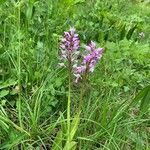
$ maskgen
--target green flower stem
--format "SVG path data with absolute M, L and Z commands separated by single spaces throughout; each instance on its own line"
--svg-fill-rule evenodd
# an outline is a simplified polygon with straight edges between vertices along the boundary
M 69 84 L 68 97 L 67 110 L 67 142 L 70 143 L 70 119 L 71 121 L 70 116 L 71 102 L 71 71 L 72 73 L 71 64 L 71 60 L 68 66 L 68 69 L 69 73 L 68 71 L 69 75 Z
M 18 57 L 18 80 L 19 92 L 18 107 L 18 115 L 20 127 L 23 127 L 21 113 L 21 53 L 20 38 L 20 4 L 18 7 L 18 27 L 19 41 Z
M 83 97 L 85 92 L 86 86 L 86 82 L 88 74 L 88 71 L 86 71 L 83 77 L 81 88 L 80 93 L 80 98 L 79 103 L 78 112 L 76 112 L 80 114 L 82 110 L 83 101 Z

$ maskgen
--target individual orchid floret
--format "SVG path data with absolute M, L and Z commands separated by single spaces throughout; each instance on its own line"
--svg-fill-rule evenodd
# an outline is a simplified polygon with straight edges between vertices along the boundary
M 105 49 L 101 48 L 96 48 L 96 43 L 92 41 L 91 41 L 88 46 L 85 47 L 87 52 L 87 54 L 83 56 L 83 60 L 80 66 L 75 67 L 74 70 L 74 74 L 76 78 L 76 82 L 78 82 L 79 79 L 81 79 L 83 74 L 86 74 L 90 72 L 93 72 L 94 70 L 95 65 L 102 56 L 103 50 Z
M 76 35 L 75 28 L 69 28 L 71 29 L 67 32 L 64 32 L 64 35 L 62 39 L 61 40 L 60 46 L 61 52 L 61 60 L 63 60 L 63 63 L 66 59 L 69 63 L 76 62 L 78 54 L 79 54 L 79 50 L 78 52 L 80 45 L 80 41 L 78 35 L 77 33 Z M 62 67 L 62 65 L 64 64 L 60 63 Z

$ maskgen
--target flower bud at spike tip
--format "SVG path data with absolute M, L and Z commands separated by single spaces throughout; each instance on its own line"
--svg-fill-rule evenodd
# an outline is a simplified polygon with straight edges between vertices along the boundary
M 77 58 L 79 53 L 78 48 L 79 50 L 80 45 L 80 41 L 78 36 L 79 35 L 74 32 L 76 32 L 75 28 L 72 27 L 68 32 L 64 32 L 64 35 L 62 39 L 61 40 L 60 44 L 61 54 L 61 58 L 59 58 L 63 61 L 67 61 L 65 60 L 70 61 L 68 62 L 74 64 L 74 60 L 75 62 Z

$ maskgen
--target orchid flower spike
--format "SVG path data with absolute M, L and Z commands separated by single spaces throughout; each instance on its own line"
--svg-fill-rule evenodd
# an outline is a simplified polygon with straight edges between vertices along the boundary
M 77 66 L 74 71 L 74 76 L 76 77 L 76 81 L 77 83 L 79 79 L 81 79 L 83 74 L 86 73 L 93 72 L 94 70 L 94 68 L 96 64 L 98 61 L 99 60 L 101 59 L 102 55 L 102 54 L 104 50 L 103 48 L 96 48 L 96 43 L 92 41 L 85 47 L 85 48 L 87 52 L 87 54 L 85 55 L 83 55 L 83 60 L 80 66 Z
M 64 32 L 64 36 L 63 37 L 61 40 L 60 46 L 61 52 L 61 59 L 63 62 L 64 63 L 66 60 L 70 62 L 68 63 L 73 63 L 75 60 L 76 62 L 77 56 L 79 53 L 80 41 L 78 35 L 77 33 L 76 35 L 76 31 L 74 27 L 72 27 L 68 32 Z M 63 64 L 61 63 L 60 63 L 62 67 Z

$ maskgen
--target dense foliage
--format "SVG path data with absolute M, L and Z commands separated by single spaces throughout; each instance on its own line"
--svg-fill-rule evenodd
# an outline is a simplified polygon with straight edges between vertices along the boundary
M 66 115 L 68 91 L 68 73 L 66 68 L 60 68 L 58 64 L 60 52 L 59 45 L 64 31 L 66 31 L 71 27 L 75 27 L 80 37 L 81 45 L 81 50 L 83 50 L 83 43 L 89 43 L 91 39 L 95 41 L 99 47 L 104 47 L 104 52 L 103 57 L 96 67 L 94 71 L 90 76 L 86 85 L 83 107 L 78 128 L 73 139 L 76 143 L 76 149 L 87 150 L 127 150 L 146 150 L 150 149 L 150 76 L 150 1 L 128 0 L 30 0 L 1 0 L 0 3 L 0 149 L 15 149 L 13 150 L 26 149 L 59 150 L 64 146 L 66 129 Z M 71 93 L 71 116 L 73 117 L 78 106 L 80 94 L 80 85 L 73 83 Z

